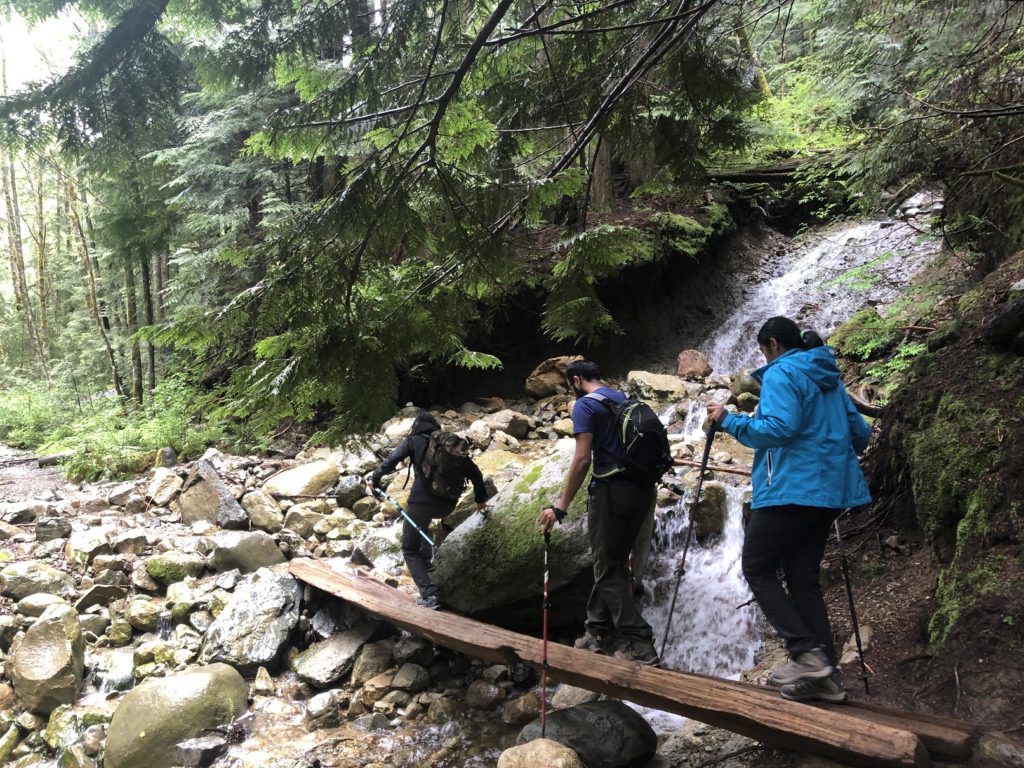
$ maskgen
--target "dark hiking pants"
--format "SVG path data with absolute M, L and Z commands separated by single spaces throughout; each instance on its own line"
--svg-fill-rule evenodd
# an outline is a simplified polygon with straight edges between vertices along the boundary
M 742 556 L 743 573 L 757 602 L 771 625 L 783 639 L 792 657 L 818 646 L 822 647 L 830 660 L 835 661 L 835 651 L 830 624 L 819 581 L 820 567 L 829 531 L 840 510 L 792 505 L 754 509 L 746 528 Z
M 437 590 L 430 576 L 432 565 L 432 547 L 420 533 L 403 516 L 403 524 L 401 544 L 403 557 L 413 579 L 422 597 L 426 597 L 436 594 Z M 409 502 L 405 512 L 414 520 L 417 526 L 429 536 L 429 529 L 432 519 L 446 516 L 452 512 L 455 503 L 449 502 Z
M 591 484 L 588 514 L 589 537 L 593 556 L 594 585 L 588 602 L 586 626 L 594 634 L 607 634 L 615 630 L 627 638 L 647 643 L 653 643 L 653 632 L 636 607 L 628 572 L 629 553 L 647 517 L 653 510 L 654 484 L 638 485 L 625 480 L 596 483 Z

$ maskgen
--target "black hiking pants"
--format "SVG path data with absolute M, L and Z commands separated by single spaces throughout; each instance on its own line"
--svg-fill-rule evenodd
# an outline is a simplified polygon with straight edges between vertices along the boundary
M 433 548 L 408 520 L 403 517 L 403 524 L 401 544 L 402 552 L 407 567 L 422 597 L 428 597 L 438 592 L 430 576 L 432 565 Z M 423 532 L 430 536 L 429 526 L 433 519 L 447 516 L 453 511 L 455 504 L 449 501 L 419 502 L 411 501 L 407 505 L 406 512 Z
M 820 645 L 834 664 L 836 658 L 831 628 L 819 581 L 820 567 L 829 531 L 840 510 L 792 505 L 754 509 L 747 525 L 742 553 L 742 571 L 757 602 L 771 625 L 785 642 L 791 658 Z
M 653 642 L 653 631 L 637 609 L 628 572 L 629 554 L 648 515 L 652 514 L 655 489 L 653 483 L 640 485 L 624 480 L 593 482 L 590 487 L 588 526 L 593 559 L 594 586 L 588 600 L 586 625 L 592 634 L 605 635 L 617 630 L 624 637 L 648 644 Z

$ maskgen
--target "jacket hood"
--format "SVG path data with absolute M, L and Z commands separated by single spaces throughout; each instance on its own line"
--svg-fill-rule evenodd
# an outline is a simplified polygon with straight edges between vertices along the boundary
M 428 435 L 440 429 L 440 425 L 434 416 L 428 411 L 421 411 L 415 418 L 410 431 L 410 436 L 419 435 Z
M 789 350 L 777 359 L 753 372 L 759 382 L 763 377 L 765 371 L 774 364 L 803 373 L 820 389 L 825 392 L 833 390 L 841 385 L 841 375 L 837 365 L 833 349 L 827 345 L 808 350 Z

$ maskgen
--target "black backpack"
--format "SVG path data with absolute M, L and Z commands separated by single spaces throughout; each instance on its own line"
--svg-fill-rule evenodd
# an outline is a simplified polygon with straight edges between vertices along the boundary
M 615 434 L 625 453 L 624 465 L 608 475 L 622 473 L 624 477 L 640 482 L 656 482 L 673 464 L 666 427 L 647 403 L 630 396 L 619 404 L 598 393 L 592 393 L 586 396 L 603 404 L 611 412 Z
M 467 464 L 470 460 L 467 455 L 469 444 L 466 439 L 453 433 L 436 430 L 427 437 L 427 446 L 420 467 L 420 471 L 431 493 L 436 497 L 447 500 L 458 500 L 463 494 L 467 478 Z M 456 452 L 462 449 L 461 455 Z

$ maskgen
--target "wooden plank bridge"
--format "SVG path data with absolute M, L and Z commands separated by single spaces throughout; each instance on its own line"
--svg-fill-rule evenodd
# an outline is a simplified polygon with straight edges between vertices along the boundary
M 818 755 L 856 766 L 927 767 L 935 761 L 960 763 L 970 757 L 979 728 L 963 721 L 888 709 L 861 702 L 810 705 L 783 700 L 772 689 L 700 675 L 650 667 L 549 642 L 548 647 L 549 678 L 644 706 L 695 719 L 778 747 Z M 452 613 L 432 611 L 417 606 L 411 597 L 358 570 L 337 570 L 324 561 L 297 559 L 290 562 L 290 572 L 302 581 L 336 596 L 393 625 L 455 651 L 495 663 L 522 662 L 539 669 L 542 664 L 542 644 L 537 638 L 509 631 Z

